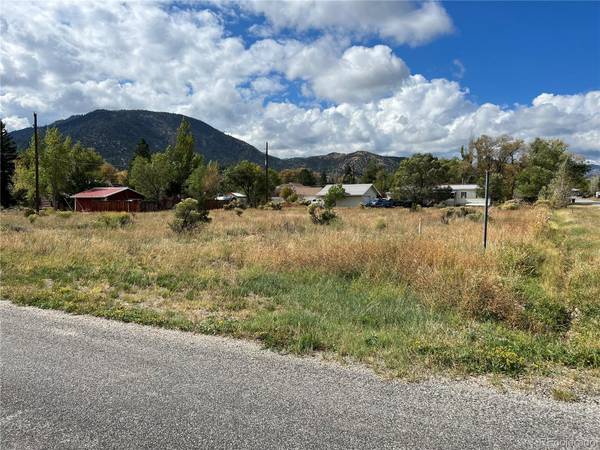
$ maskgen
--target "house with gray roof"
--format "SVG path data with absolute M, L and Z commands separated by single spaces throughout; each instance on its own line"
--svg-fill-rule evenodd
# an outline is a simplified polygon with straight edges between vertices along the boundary
M 354 207 L 371 200 L 382 197 L 373 184 L 342 184 L 346 194 L 343 199 L 338 200 L 336 206 L 341 207 Z M 333 184 L 328 184 L 319 191 L 316 195 L 316 197 L 322 199 L 327 193 L 331 187 L 336 186 Z

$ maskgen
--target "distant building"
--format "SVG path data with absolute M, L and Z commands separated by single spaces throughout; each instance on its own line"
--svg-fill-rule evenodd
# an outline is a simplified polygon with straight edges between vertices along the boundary
M 138 212 L 141 210 L 141 203 L 144 198 L 143 195 L 128 187 L 97 187 L 72 195 L 70 198 L 74 199 L 74 207 L 75 211 L 86 212 L 109 211 L 115 211 Z
M 245 194 L 241 193 L 233 192 L 228 192 L 230 193 L 221 194 L 216 197 L 215 196 L 215 200 L 220 202 L 227 203 L 233 200 L 237 200 L 241 203 L 243 204 L 247 204 L 247 197 Z
M 346 193 L 345 198 L 338 200 L 336 206 L 343 207 L 354 207 L 371 200 L 382 197 L 373 184 L 343 184 L 342 186 Z M 316 194 L 317 198 L 322 199 L 333 185 L 334 184 L 328 184 Z
M 442 185 L 438 188 L 450 188 L 452 192 L 451 197 L 444 202 L 450 206 L 485 206 L 485 199 L 476 195 L 479 188 L 478 184 L 451 184 L 449 185 Z
M 285 187 L 289 187 L 294 190 L 300 200 L 312 201 L 316 199 L 318 194 L 322 188 L 318 187 L 306 186 L 299 183 L 288 183 L 277 186 L 276 190 L 276 194 L 280 195 L 281 190 Z

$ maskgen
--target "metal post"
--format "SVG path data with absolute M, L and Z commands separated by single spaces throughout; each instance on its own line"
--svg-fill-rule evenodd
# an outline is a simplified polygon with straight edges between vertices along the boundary
M 265 203 L 268 203 L 269 201 L 270 194 L 269 189 L 269 177 L 268 172 L 269 168 L 268 161 L 268 142 L 266 142 L 265 151 Z
M 39 215 L 40 206 L 39 183 L 39 157 L 38 142 L 37 119 L 37 115 L 34 111 L 33 115 L 34 119 L 34 138 L 35 160 L 35 205 L 36 211 Z
M 485 195 L 484 193 L 485 200 L 484 211 L 483 240 L 483 247 L 485 252 L 487 245 L 487 241 L 488 221 L 488 217 L 489 195 L 489 170 L 486 170 L 485 175 L 485 189 L 484 187 Z

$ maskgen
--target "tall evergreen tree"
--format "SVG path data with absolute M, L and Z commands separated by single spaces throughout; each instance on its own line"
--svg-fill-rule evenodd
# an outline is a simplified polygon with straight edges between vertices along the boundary
M 149 146 L 145 140 L 145 139 L 141 138 L 139 142 L 137 143 L 133 153 L 132 162 L 136 157 L 140 157 L 144 158 L 149 161 L 151 159 L 151 155 Z
M 325 186 L 328 182 L 327 172 L 323 171 L 320 174 L 320 184 L 321 186 Z
M 15 161 L 17 154 L 17 150 L 16 145 L 6 130 L 4 123 L 0 121 L 0 137 L 1 141 L 0 146 L 0 181 L 1 185 L 0 198 L 0 202 L 3 207 L 7 207 L 14 203 L 11 191 L 12 185 L 12 178 L 15 171 Z
M 186 181 L 197 166 L 198 167 L 202 162 L 202 158 L 194 152 L 194 138 L 192 134 L 190 125 L 184 118 L 177 131 L 175 145 L 167 147 L 166 154 L 173 168 L 174 177 L 169 187 L 169 193 L 172 195 L 179 195 L 183 193 Z

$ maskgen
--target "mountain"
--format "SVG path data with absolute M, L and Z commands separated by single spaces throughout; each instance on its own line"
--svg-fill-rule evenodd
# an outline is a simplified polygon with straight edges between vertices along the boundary
M 224 166 L 234 164 L 242 160 L 247 160 L 262 164 L 264 160 L 264 154 L 249 144 L 224 133 L 199 120 L 178 114 L 140 110 L 122 110 L 118 111 L 97 110 L 83 115 L 77 115 L 52 123 L 48 127 L 57 127 L 63 135 L 70 136 L 75 141 L 81 141 L 82 145 L 95 148 L 107 161 L 118 167 L 127 167 L 132 156 L 135 145 L 142 137 L 148 143 L 152 152 L 164 150 L 167 145 L 174 143 L 177 129 L 184 117 L 189 123 L 196 142 L 196 151 L 204 155 L 206 161 L 215 160 Z M 33 128 L 31 127 L 10 133 L 20 150 L 27 147 L 33 134 Z M 39 127 L 38 133 L 42 137 L 46 127 Z
M 300 158 L 292 158 L 283 160 L 286 165 L 290 167 L 305 167 L 314 171 L 319 172 L 324 171 L 332 175 L 342 175 L 347 166 L 353 167 L 355 174 L 362 174 L 370 160 L 374 160 L 376 164 L 384 167 L 389 171 L 395 171 L 404 157 L 383 156 L 364 151 L 358 151 L 356 152 L 347 154 L 339 153 L 331 153 L 324 155 L 315 156 Z
M 199 120 L 178 114 L 140 110 L 96 110 L 83 115 L 76 115 L 39 128 L 39 135 L 43 137 L 46 127 L 56 127 L 65 136 L 70 136 L 75 141 L 80 141 L 85 147 L 93 147 L 109 162 L 117 167 L 123 168 L 127 167 L 132 156 L 135 145 L 142 137 L 148 143 L 152 152 L 164 150 L 167 145 L 174 143 L 177 129 L 184 117 L 189 123 L 196 142 L 196 151 L 204 155 L 205 161 L 216 160 L 222 166 L 228 166 L 243 160 L 248 160 L 262 165 L 264 161 L 264 153 L 248 143 L 228 135 Z M 330 175 L 342 175 L 347 165 L 353 165 L 355 174 L 360 175 L 371 159 L 390 170 L 395 170 L 402 158 L 378 155 L 363 151 L 348 154 L 332 153 L 325 155 L 300 158 L 282 159 L 270 156 L 270 166 L 278 170 L 305 167 L 318 172 L 326 171 Z M 30 127 L 9 133 L 21 150 L 29 145 L 34 129 Z

